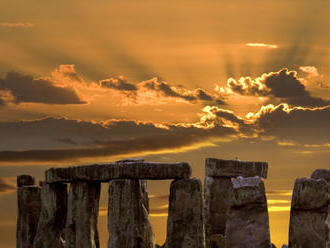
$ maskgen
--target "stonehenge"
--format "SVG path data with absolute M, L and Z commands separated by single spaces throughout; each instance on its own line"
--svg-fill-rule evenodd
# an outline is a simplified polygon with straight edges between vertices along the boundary
M 241 248 L 267 248 L 274 247 L 270 238 L 268 209 L 263 179 L 267 178 L 268 166 L 267 162 L 254 162 L 208 158 L 205 163 L 204 193 L 200 179 L 191 177 L 191 167 L 187 162 L 167 163 L 147 162 L 142 159 L 126 159 L 112 163 L 48 169 L 45 173 L 45 179 L 36 186 L 34 177 L 27 175 L 17 176 L 17 201 L 18 205 L 17 228 L 17 248 L 100 248 L 100 243 L 97 229 L 101 183 L 108 183 L 108 248 Z M 296 180 L 293 191 L 290 216 L 289 248 L 330 248 L 330 170 L 318 169 L 312 173 L 311 178 L 301 178 Z M 172 180 L 170 187 L 166 242 L 161 246 L 156 243 L 149 215 L 149 203 L 147 185 L 147 180 Z

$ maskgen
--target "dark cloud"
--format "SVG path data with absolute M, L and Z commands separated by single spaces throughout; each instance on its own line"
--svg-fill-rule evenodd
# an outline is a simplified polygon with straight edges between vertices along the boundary
M 256 120 L 255 125 L 260 130 L 261 134 L 269 136 L 274 136 L 280 139 L 293 141 L 303 144 L 323 144 L 330 143 L 330 134 L 329 130 L 330 124 L 330 106 L 319 108 L 291 108 L 285 104 L 279 104 L 281 105 L 261 109 L 256 115 Z
M 219 123 L 208 129 L 201 126 L 205 123 L 167 125 L 160 127 L 152 123 L 142 123 L 131 121 L 112 121 L 104 123 L 97 123 L 63 119 L 46 118 L 48 119 L 27 122 L 7 123 L 0 123 L 0 133 L 5 135 L 1 142 L 6 141 L 6 144 L 2 144 L 3 149 L 0 153 L 0 161 L 58 161 L 73 160 L 85 157 L 90 158 L 134 153 L 139 152 L 158 151 L 166 149 L 181 148 L 193 145 L 200 142 L 203 142 L 214 137 L 228 138 L 238 133 L 232 128 L 223 126 Z M 8 146 L 7 141 L 10 139 L 20 146 L 15 149 L 4 151 Z
M 16 190 L 16 186 L 15 182 L 16 178 L 12 177 L 11 178 L 3 177 L 1 178 L 0 176 L 0 194 L 7 193 L 11 192 Z
M 265 78 L 264 84 L 270 89 L 270 94 L 276 97 L 281 98 L 287 101 L 287 103 L 300 106 L 322 106 L 330 104 L 330 102 L 317 97 L 313 97 L 306 89 L 302 82 L 298 78 L 296 72 L 290 71 L 283 69 L 278 72 L 269 74 L 269 76 Z
M 254 79 L 247 77 L 241 77 L 238 81 L 233 79 L 228 80 L 227 87 L 233 91 L 237 93 L 242 95 L 261 96 L 267 96 L 280 99 L 280 100 L 292 105 L 299 106 L 310 107 L 330 105 L 330 101 L 326 100 L 316 97 L 312 96 L 306 89 L 304 85 L 298 77 L 296 71 L 290 71 L 287 69 L 283 69 L 277 72 L 272 72 L 267 74 L 263 74 L 261 77 Z
M 69 87 L 58 87 L 54 85 L 51 81 L 43 79 L 36 79 L 29 75 L 25 75 L 15 72 L 8 72 L 4 79 L 0 79 L 0 90 L 6 90 L 10 92 L 14 98 L 15 103 L 27 102 L 34 103 L 57 104 L 82 104 L 86 102 L 82 101 L 73 89 Z
M 216 96 L 212 95 L 205 90 L 200 88 L 192 90 L 187 89 L 182 86 L 178 87 L 174 87 L 169 84 L 168 83 L 163 81 L 159 81 L 158 78 L 154 78 L 154 79 L 143 82 L 140 85 L 145 88 L 156 92 L 163 96 L 168 97 L 180 98 L 190 102 L 199 102 L 197 101 L 213 102 L 220 105 L 224 105 L 226 104 L 223 99 L 222 99 L 218 96 Z
M 137 89 L 137 88 L 134 84 L 127 82 L 127 80 L 121 77 L 117 78 L 111 78 L 103 80 L 100 81 L 100 83 L 101 87 L 115 89 L 122 91 L 136 91 Z

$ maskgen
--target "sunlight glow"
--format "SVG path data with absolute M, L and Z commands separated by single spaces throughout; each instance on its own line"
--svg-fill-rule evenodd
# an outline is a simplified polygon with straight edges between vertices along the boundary
M 258 47 L 262 48 L 277 49 L 278 47 L 278 45 L 274 44 L 257 43 L 246 43 L 245 45 L 249 47 Z

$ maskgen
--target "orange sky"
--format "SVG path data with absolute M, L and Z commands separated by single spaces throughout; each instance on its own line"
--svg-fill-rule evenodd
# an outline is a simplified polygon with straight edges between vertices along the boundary
M 13 179 L 19 174 L 28 173 L 42 179 L 44 170 L 52 166 L 112 161 L 127 157 L 137 156 L 156 161 L 186 161 L 191 164 L 194 176 L 204 180 L 204 158 L 209 157 L 261 161 L 269 161 L 269 178 L 265 181 L 268 194 L 272 242 L 279 246 L 287 242 L 291 192 L 295 178 L 309 176 L 315 168 L 329 168 L 330 150 L 330 73 L 329 66 L 330 36 L 328 31 L 330 3 L 326 1 L 286 0 L 237 0 L 226 3 L 212 0 L 181 1 L 110 1 L 60 0 L 53 3 L 39 0 L 23 4 L 18 0 L 1 0 L 0 6 L 0 230 L 1 248 L 9 248 L 15 246 L 16 199 Z M 149 187 L 153 223 L 158 243 L 162 243 L 166 235 L 166 208 L 169 182 L 150 182 Z M 107 236 L 105 215 L 100 214 L 101 245 L 105 247 Z M 106 207 L 106 184 L 102 194 L 101 207 Z

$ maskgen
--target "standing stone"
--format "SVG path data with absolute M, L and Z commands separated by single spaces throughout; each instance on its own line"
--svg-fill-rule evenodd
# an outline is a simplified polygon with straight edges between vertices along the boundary
M 329 203 L 330 203 L 329 186 L 325 180 L 321 179 L 301 178 L 296 180 L 293 192 L 292 199 L 290 216 L 289 239 L 289 248 L 313 248 L 315 247 L 320 248 L 328 248 L 327 244 L 329 237 L 329 227 L 327 223 Z
M 229 209 L 230 205 L 230 201 L 232 193 L 232 187 L 231 178 L 225 177 L 206 177 L 204 187 L 204 202 L 205 224 L 206 243 L 206 247 L 210 248 L 217 248 L 225 245 L 223 243 L 225 233 L 227 213 Z
M 244 178 L 240 177 L 232 180 L 233 188 L 233 192 L 231 200 L 231 206 L 228 215 L 226 227 L 226 248 L 271 248 L 269 225 L 269 221 L 264 184 L 260 177 L 255 177 Z
M 205 234 L 203 224 L 203 210 L 202 189 L 200 180 L 195 178 L 191 179 L 186 179 L 174 181 L 171 184 L 169 202 L 169 210 L 167 226 L 167 236 L 165 248 L 205 248 Z
M 36 234 L 37 228 L 40 212 L 41 205 L 40 196 L 40 187 L 31 184 L 32 180 L 34 183 L 34 178 L 25 176 L 23 177 L 19 176 L 17 179 L 18 187 L 17 193 L 18 211 L 17 226 L 16 239 L 16 248 L 33 248 L 33 241 Z
M 65 230 L 65 248 L 99 248 L 99 240 L 97 226 L 99 204 L 100 192 L 100 182 L 89 182 L 77 181 L 71 183 L 68 200 L 68 209 L 66 225 Z
M 33 247 L 36 248 L 61 248 L 65 245 L 63 244 L 64 238 L 64 230 L 67 212 L 67 187 L 64 183 L 59 183 L 51 184 L 41 183 L 41 210 L 36 237 L 35 236 Z
M 148 214 L 146 203 L 146 191 L 145 187 L 146 185 L 144 181 L 127 179 L 116 179 L 109 182 L 108 226 L 109 236 L 108 248 L 119 248 L 123 247 L 128 248 L 154 248 L 155 246 L 154 236 Z

